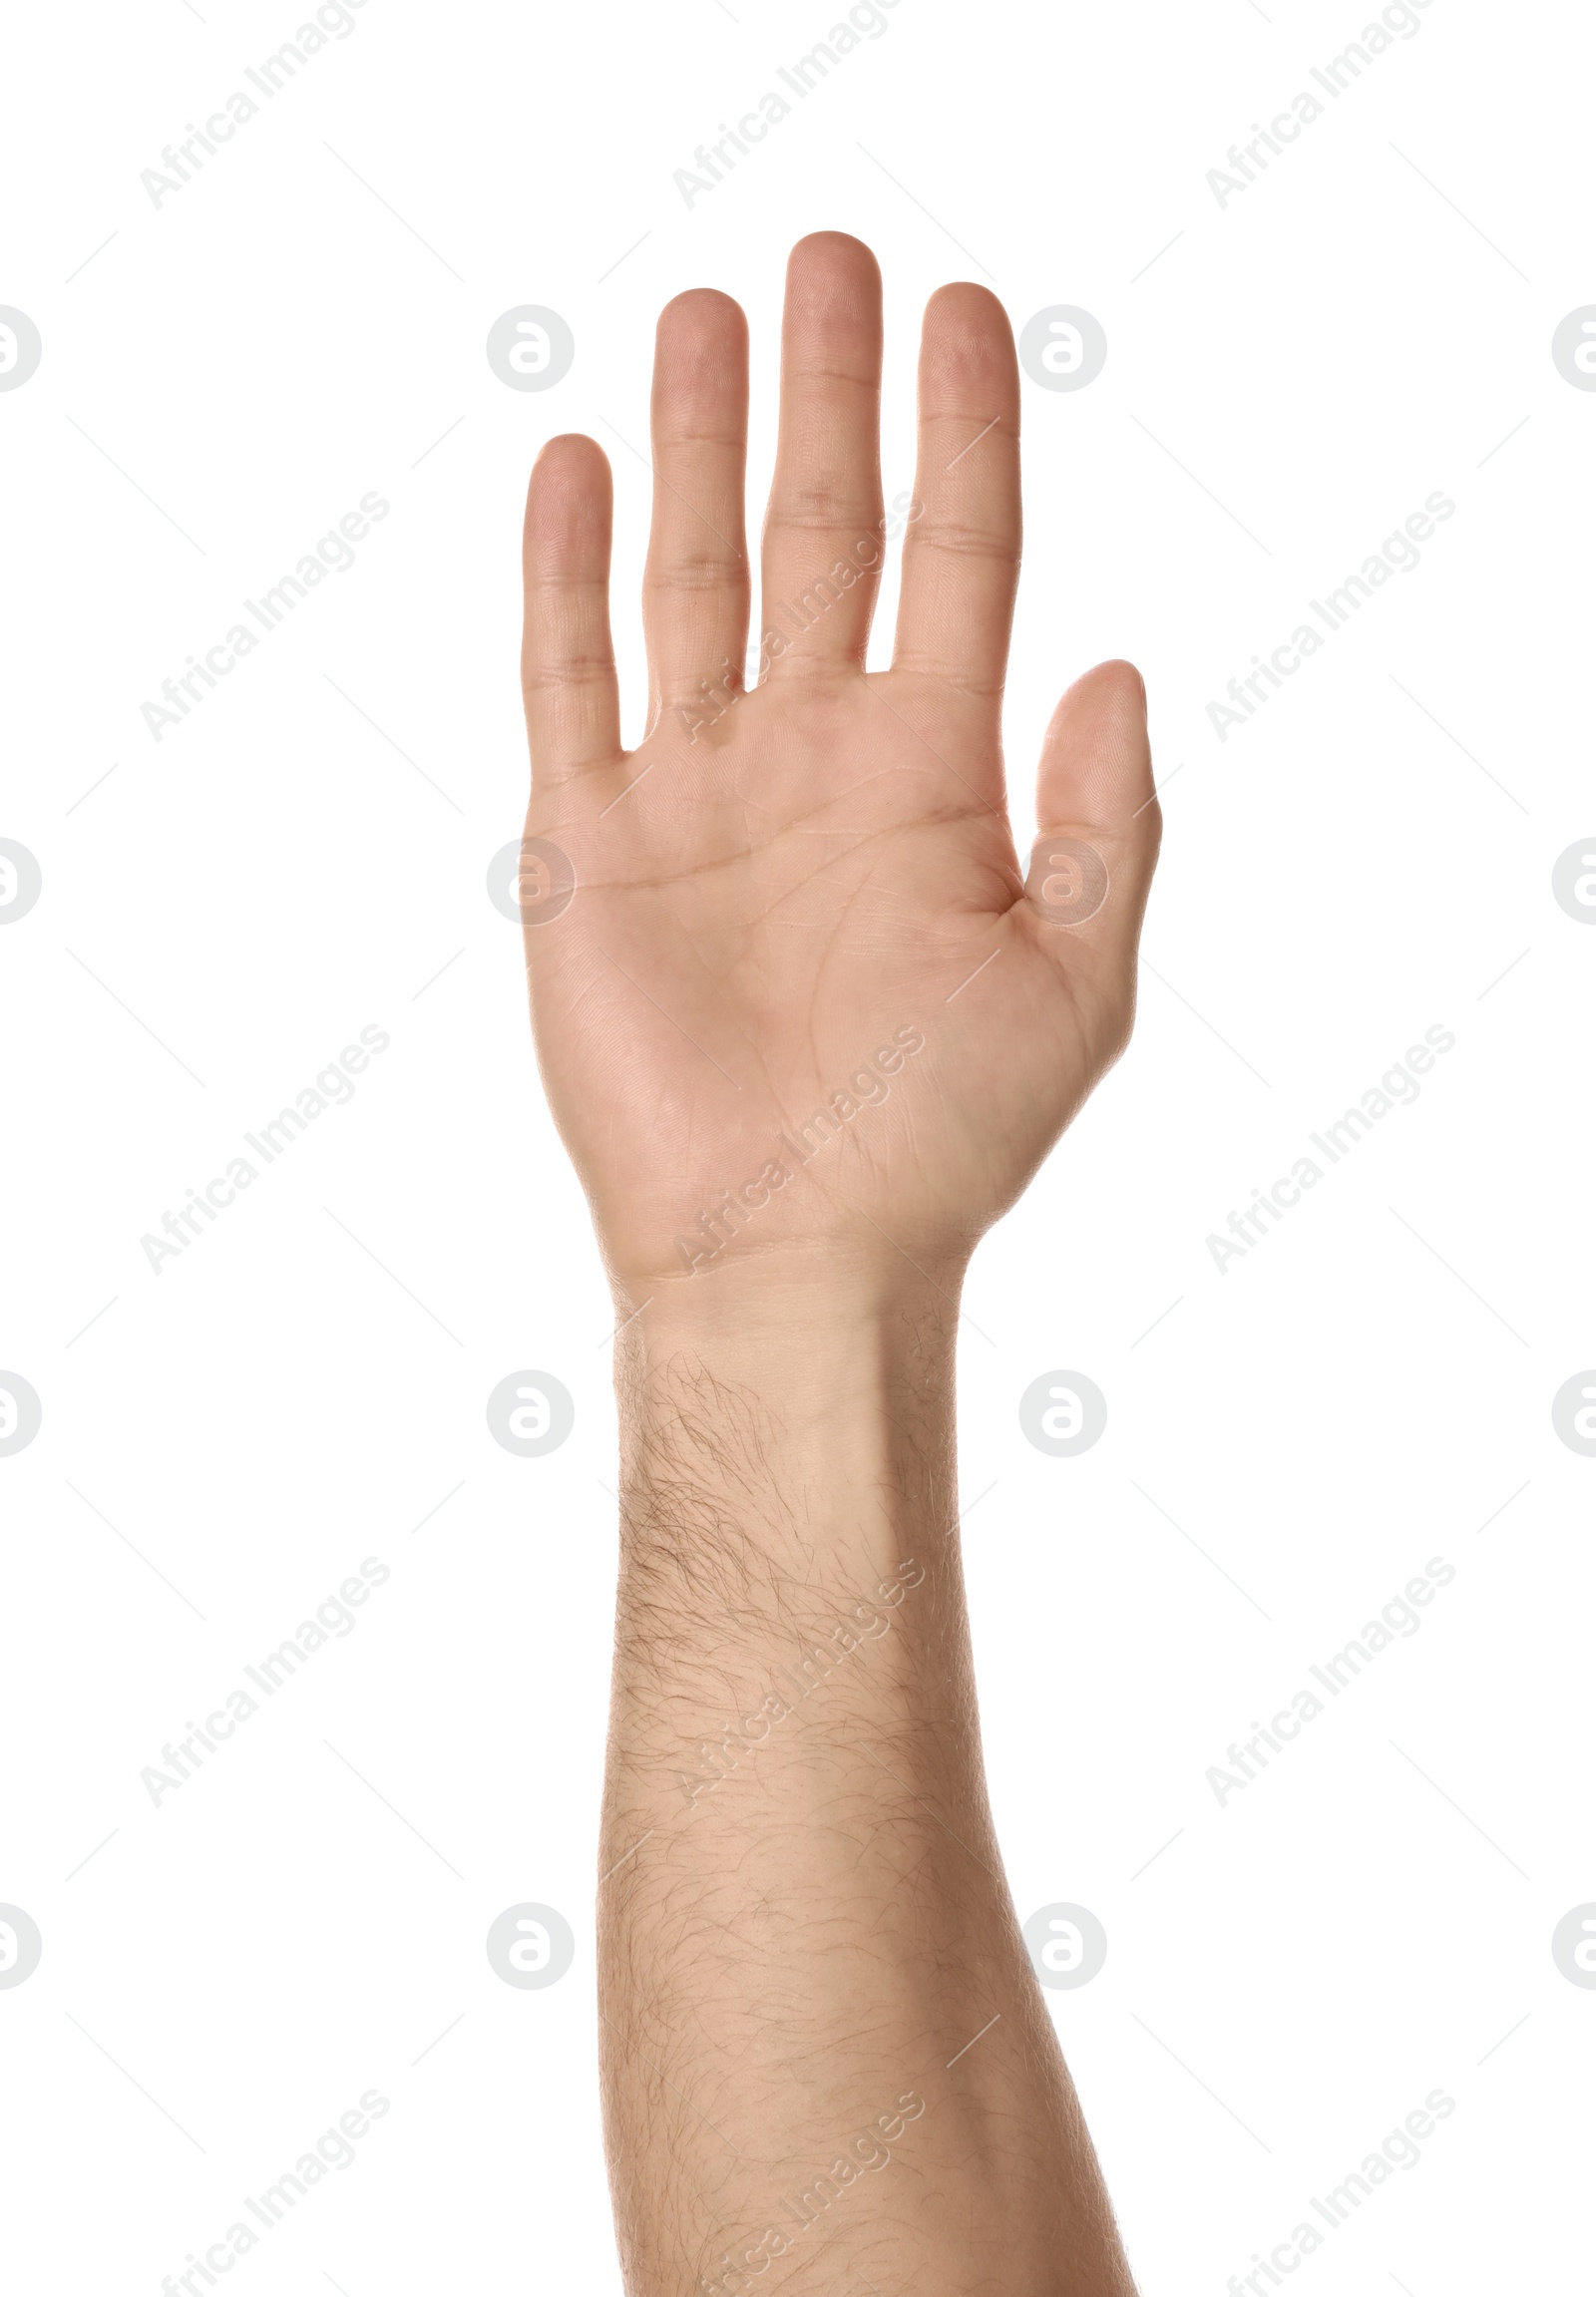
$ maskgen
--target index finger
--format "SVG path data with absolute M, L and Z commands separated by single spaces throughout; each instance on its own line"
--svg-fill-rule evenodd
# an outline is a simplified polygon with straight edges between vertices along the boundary
M 918 514 L 906 535 L 893 668 L 921 672 L 998 704 L 1003 684 L 1019 560 L 1021 527 L 1018 460 L 1019 385 L 1011 332 L 1002 306 L 989 290 L 971 283 L 941 288 L 928 304 L 923 330 L 919 380 Z

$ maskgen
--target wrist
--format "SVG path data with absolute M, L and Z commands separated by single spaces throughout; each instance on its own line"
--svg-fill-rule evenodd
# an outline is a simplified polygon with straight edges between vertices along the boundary
M 901 1257 L 847 1256 L 830 1247 L 823 1253 L 793 1252 L 726 1262 L 710 1273 L 655 1284 L 640 1298 L 617 1288 L 615 1373 L 623 1408 L 646 1409 L 674 1375 L 698 1370 L 792 1416 L 856 1404 L 879 1407 L 884 1390 L 934 1380 L 953 1362 L 963 1268 L 918 1266 Z
M 679 1523 L 686 1493 L 696 1537 L 750 1539 L 768 1553 L 842 1547 L 893 1558 L 905 1511 L 941 1524 L 956 1511 L 954 1468 L 954 1374 L 959 1273 L 841 1264 L 834 1255 L 794 1261 L 780 1268 L 755 1260 L 656 1291 L 623 1322 L 615 1342 L 615 1379 L 621 1422 L 622 1534 L 650 1535 L 659 1494 L 668 1493 Z

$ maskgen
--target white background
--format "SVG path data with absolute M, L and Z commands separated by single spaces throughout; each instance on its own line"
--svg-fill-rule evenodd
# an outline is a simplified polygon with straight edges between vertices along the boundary
M 877 248 L 887 277 L 886 493 L 910 485 L 917 315 L 939 281 L 989 278 L 1016 321 L 1064 302 L 1099 316 L 1109 362 L 1078 394 L 1025 387 L 1027 550 L 1006 728 L 1017 814 L 1056 691 L 1110 652 L 1145 667 L 1168 821 L 1134 1045 L 975 1265 L 961 1374 L 968 1554 L 993 1793 L 1018 1907 L 1084 1902 L 1109 1934 L 1102 1975 L 1052 2003 L 1147 2297 L 1225 2289 L 1437 2087 L 1457 2109 L 1301 2271 L 1312 2295 L 1587 2287 L 1593 1995 L 1553 1967 L 1552 1925 L 1596 1892 L 1589 1775 L 1593 1462 L 1556 1439 L 1550 1396 L 1596 1357 L 1589 1200 L 1591 932 L 1552 901 L 1553 861 L 1595 828 L 1587 693 L 1595 401 L 1552 366 L 1554 324 L 1592 299 L 1588 14 L 1443 0 L 1224 209 L 1204 179 L 1368 20 L 1350 0 L 1206 0 L 1054 12 L 911 0 L 690 210 L 671 177 L 837 20 L 818 0 L 561 11 L 376 0 L 185 188 L 153 206 L 139 176 L 296 29 L 289 0 L 31 10 L 12 28 L 1 296 L 41 329 L 40 371 L 0 404 L 8 509 L 0 574 L 13 667 L 0 830 L 39 857 L 43 898 L 0 938 L 9 1109 L 1 1360 L 41 1394 L 42 1433 L 1 1465 L 6 1805 L 0 1895 L 39 1923 L 44 1960 L 0 2005 L 11 2282 L 34 2292 L 156 2292 L 372 2087 L 392 2110 L 236 2269 L 242 2295 L 617 2287 L 596 2109 L 592 1911 L 614 1549 L 607 1302 L 582 1198 L 545 1113 L 528 1042 L 517 932 L 486 899 L 486 865 L 521 826 L 518 540 L 527 467 L 555 431 L 595 432 L 617 475 L 617 633 L 635 735 L 650 327 L 666 296 L 708 282 L 739 296 L 754 327 L 754 484 L 769 472 L 782 260 L 802 231 L 842 226 Z M 158 1808 L 139 1775 L 369 1555 L 392 1576 L 303 1673 Z M 356 556 L 158 745 L 140 710 L 372 489 L 392 505 Z M 1205 709 L 1437 489 L 1456 514 L 1270 704 L 1221 745 Z M 1435 1555 L 1456 1579 L 1331 1710 L 1222 1808 L 1204 1775 Z M 1218 1272 L 1204 1242 L 1437 1022 L 1456 1048 L 1253 1253 Z M 370 1022 L 392 1045 L 256 1185 L 157 1276 L 139 1243 Z M 524 1898 L 564 1910 L 579 1951 L 558 1987 L 515 1993 L 487 1965 L 488 1922 Z M 532 1462 L 490 1440 L 487 1391 L 521 1366 L 557 1373 L 578 1404 L 572 1439 Z M 1025 1443 L 1017 1395 L 1051 1367 L 1087 1371 L 1108 1396 L 1107 1434 L 1074 1461 Z M 577 360 L 546 394 L 505 389 L 483 355 L 492 320 L 529 301 L 569 319 Z

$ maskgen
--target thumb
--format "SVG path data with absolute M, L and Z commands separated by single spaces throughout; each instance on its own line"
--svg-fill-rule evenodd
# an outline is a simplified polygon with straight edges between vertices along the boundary
M 1024 895 L 1038 938 L 1075 976 L 1103 991 L 1130 984 L 1136 943 L 1160 843 L 1161 817 L 1154 790 L 1143 679 L 1133 664 L 1117 660 L 1101 663 L 1077 680 L 1060 699 L 1046 732 L 1038 771 L 1036 839 Z

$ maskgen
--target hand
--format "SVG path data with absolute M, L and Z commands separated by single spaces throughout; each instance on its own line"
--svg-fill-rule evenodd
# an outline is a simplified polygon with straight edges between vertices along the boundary
M 618 1298 L 717 1296 L 733 1267 L 890 1281 L 903 1256 L 954 1285 L 981 1233 L 1012 1202 L 1130 1032 L 1136 940 L 1159 840 L 1141 678 L 1127 663 L 1105 663 L 1069 688 L 1041 747 L 1034 860 L 1022 874 L 1004 810 L 1000 705 L 1020 548 L 1017 368 L 1005 313 L 983 287 L 946 286 L 929 303 L 921 346 L 918 479 L 908 518 L 894 664 L 884 672 L 863 666 L 887 533 L 879 478 L 880 276 L 869 249 L 840 233 L 801 240 L 788 263 L 777 462 L 764 535 L 758 684 L 743 690 L 751 586 L 743 520 L 748 332 L 739 306 L 710 289 L 679 295 L 659 318 L 652 404 L 655 487 L 643 601 L 650 680 L 648 729 L 636 751 L 622 750 L 607 606 L 612 492 L 605 456 L 585 436 L 555 438 L 541 453 L 528 490 L 523 677 L 534 775 L 527 834 L 568 856 L 579 890 L 526 936 L 536 1037 L 551 1105 L 589 1193 Z

